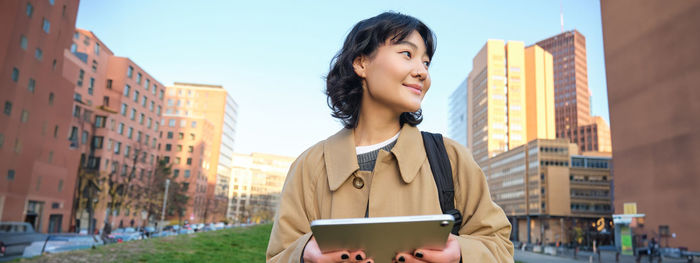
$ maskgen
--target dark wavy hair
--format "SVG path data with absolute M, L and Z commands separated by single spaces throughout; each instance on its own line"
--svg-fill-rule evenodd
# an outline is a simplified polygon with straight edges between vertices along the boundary
M 357 57 L 364 56 L 371 57 L 376 50 L 388 40 L 393 44 L 403 40 L 414 31 L 418 32 L 423 39 L 426 47 L 428 57 L 432 59 L 435 49 L 436 40 L 434 34 L 424 23 L 413 17 L 395 12 L 385 12 L 374 17 L 363 20 L 357 23 L 348 34 L 342 48 L 332 59 L 329 73 L 326 77 L 326 88 L 327 102 L 332 111 L 332 116 L 342 121 L 345 128 L 351 129 L 357 127 L 363 91 L 362 84 L 362 77 L 358 76 L 354 70 L 353 62 Z M 420 124 L 423 118 L 421 109 L 415 112 L 405 112 L 400 115 L 400 125 L 406 123 L 412 126 Z

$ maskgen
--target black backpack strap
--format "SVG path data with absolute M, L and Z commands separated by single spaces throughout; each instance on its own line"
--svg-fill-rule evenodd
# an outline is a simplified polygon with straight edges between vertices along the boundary
M 459 235 L 458 231 L 461 227 L 462 221 L 462 214 L 454 206 L 454 186 L 450 161 L 446 151 L 443 139 L 441 134 L 422 131 L 422 136 L 427 156 L 435 182 L 437 186 L 440 204 L 443 214 L 449 214 L 455 217 L 455 223 L 451 232 L 456 235 Z

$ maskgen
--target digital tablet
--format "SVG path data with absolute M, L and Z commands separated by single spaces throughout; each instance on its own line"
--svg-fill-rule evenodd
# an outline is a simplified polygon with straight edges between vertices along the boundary
M 426 247 L 438 249 L 444 248 L 454 223 L 454 216 L 445 214 L 435 215 L 388 217 L 364 218 L 332 219 L 314 220 L 311 224 L 311 229 L 321 251 L 326 252 L 345 249 L 352 251 L 362 249 L 369 258 L 373 258 L 375 262 L 391 262 L 397 252 L 406 252 L 411 253 L 414 249 Z

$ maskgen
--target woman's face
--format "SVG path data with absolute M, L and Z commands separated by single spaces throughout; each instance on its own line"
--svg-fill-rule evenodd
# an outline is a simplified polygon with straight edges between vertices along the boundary
M 380 46 L 371 57 L 360 57 L 355 60 L 354 67 L 357 74 L 364 79 L 363 92 L 363 103 L 372 102 L 390 108 L 399 114 L 405 112 L 414 112 L 420 109 L 421 102 L 430 87 L 431 81 L 428 68 L 430 62 L 424 41 L 418 32 L 414 31 L 403 40 L 393 44 L 388 39 L 385 44 Z

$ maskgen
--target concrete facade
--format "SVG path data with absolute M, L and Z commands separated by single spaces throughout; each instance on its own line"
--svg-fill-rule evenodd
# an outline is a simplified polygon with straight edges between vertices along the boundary
M 636 203 L 638 212 L 646 215 L 645 224 L 638 231 L 657 238 L 662 246 L 685 247 L 692 251 L 700 251 L 700 228 L 697 223 L 700 213 L 700 205 L 697 201 L 697 193 L 700 188 L 700 178 L 697 165 L 700 161 L 700 92 L 697 87 L 700 82 L 700 53 L 697 46 L 700 41 L 697 27 L 700 23 L 700 1 L 647 1 L 643 3 L 624 0 L 620 1 L 601 1 L 601 9 L 610 113 L 615 178 L 615 213 L 622 213 L 624 203 Z M 661 227 L 668 227 L 668 235 L 661 235 Z
M 57 0 L 53 1 L 0 1 L 0 104 L 4 108 L 0 117 L 0 221 L 17 221 L 30 222 L 39 232 L 65 232 L 69 230 L 73 194 L 80 155 L 78 151 L 69 147 L 68 135 L 73 103 L 73 85 L 62 76 L 64 49 L 69 48 L 74 30 L 79 0 Z

